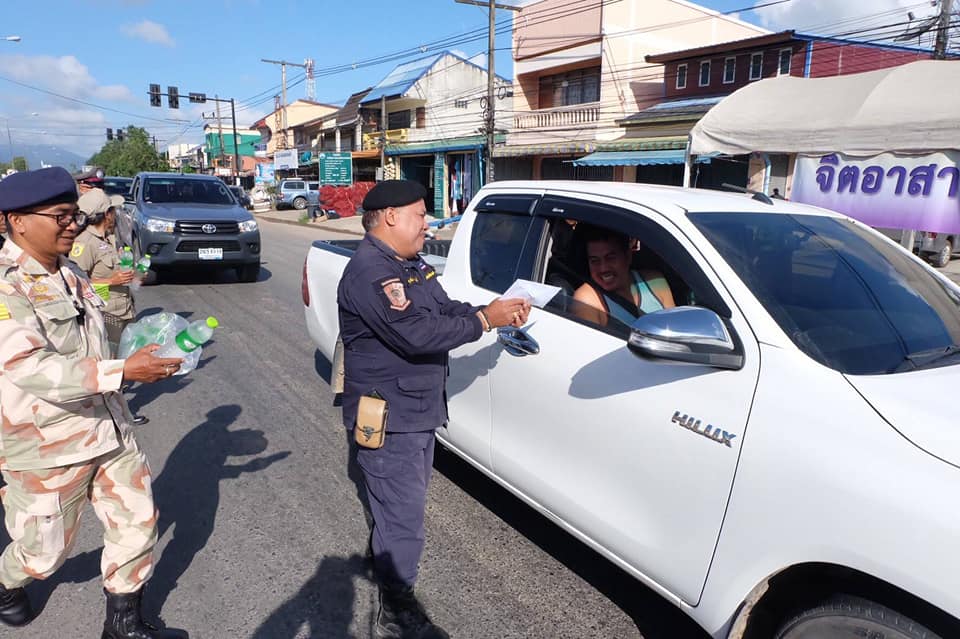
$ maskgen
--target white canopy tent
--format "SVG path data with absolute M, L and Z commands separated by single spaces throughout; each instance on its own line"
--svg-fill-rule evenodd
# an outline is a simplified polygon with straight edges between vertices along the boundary
M 870 156 L 886 152 L 918 154 L 941 150 L 960 149 L 960 61 L 923 60 L 896 67 L 856 74 L 823 78 L 778 77 L 750 84 L 728 96 L 710 109 L 691 131 L 688 155 L 719 153 L 734 155 L 755 152 L 817 155 L 837 152 L 854 156 Z

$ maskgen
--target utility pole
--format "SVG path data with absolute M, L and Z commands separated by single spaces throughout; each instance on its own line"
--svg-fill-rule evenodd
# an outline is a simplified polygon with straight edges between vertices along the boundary
M 495 9 L 502 9 L 520 12 L 522 8 L 498 3 L 493 0 L 482 1 L 478 0 L 456 0 L 457 3 L 479 6 L 486 6 L 488 10 L 488 23 L 487 90 L 484 128 L 486 135 L 486 160 L 485 183 L 488 184 L 494 181 L 494 168 L 493 153 L 495 145 L 495 66 L 494 62 L 495 52 Z
M 236 187 L 240 185 L 240 173 L 241 169 L 240 162 L 239 148 L 235 110 L 235 102 L 232 97 L 230 100 L 232 122 L 234 153 L 234 179 Z
M 387 120 L 386 99 L 386 95 L 381 95 L 380 140 L 380 157 L 381 179 L 386 179 L 385 168 L 385 149 L 387 141 Z
M 949 31 L 953 0 L 940 0 L 940 12 L 935 42 L 934 59 L 946 59 L 946 53 L 949 41 Z
M 295 63 L 283 60 L 279 60 L 261 59 L 262 62 L 273 64 L 277 64 L 281 66 L 282 85 L 282 102 L 281 106 L 282 110 L 282 138 L 281 136 L 282 143 L 278 143 L 277 149 L 287 149 L 287 120 L 286 113 L 287 101 L 286 88 L 287 84 L 286 79 L 286 70 L 287 66 L 292 66 L 306 69 L 312 77 L 313 62 L 309 60 L 303 64 Z
M 218 167 L 222 164 L 225 149 L 224 144 L 222 127 L 219 102 L 218 96 L 215 96 L 216 105 L 215 109 L 218 132 L 219 147 L 218 158 L 220 161 Z

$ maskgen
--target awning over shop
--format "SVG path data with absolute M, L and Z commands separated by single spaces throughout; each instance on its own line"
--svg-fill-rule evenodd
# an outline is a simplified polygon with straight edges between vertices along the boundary
M 924 60 L 876 71 L 824 78 L 778 77 L 751 83 L 723 99 L 694 126 L 690 134 L 692 154 L 716 152 L 733 155 L 757 152 L 819 155 L 837 152 L 857 156 L 870 156 L 886 152 L 924 153 L 936 150 L 960 149 L 960 128 L 957 124 L 957 115 L 960 111 L 960 64 L 955 60 Z
M 571 161 L 576 166 L 627 166 L 650 165 L 683 164 L 685 152 L 681 149 L 668 150 L 628 151 L 611 152 L 607 151 L 596 152 L 581 158 Z M 696 159 L 702 163 L 710 163 L 710 156 L 701 156 Z

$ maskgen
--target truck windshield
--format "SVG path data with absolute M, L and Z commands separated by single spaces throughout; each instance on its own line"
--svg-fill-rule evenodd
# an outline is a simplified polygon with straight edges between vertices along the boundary
M 849 220 L 823 216 L 750 213 L 690 213 L 689 218 L 698 227 L 794 343 L 811 358 L 845 374 L 885 374 L 925 367 L 960 363 L 960 311 L 960 296 L 956 290 L 895 246 Z
M 228 190 L 227 186 L 218 180 L 185 179 L 173 178 L 152 178 L 145 181 L 143 201 L 154 203 L 194 203 L 232 205 L 234 201 Z

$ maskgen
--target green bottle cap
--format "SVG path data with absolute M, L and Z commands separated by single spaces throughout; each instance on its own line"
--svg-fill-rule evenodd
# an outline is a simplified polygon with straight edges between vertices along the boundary
M 218 320 L 214 317 L 210 316 L 206 318 L 206 323 L 209 328 L 213 329 L 218 328 L 219 324 Z

